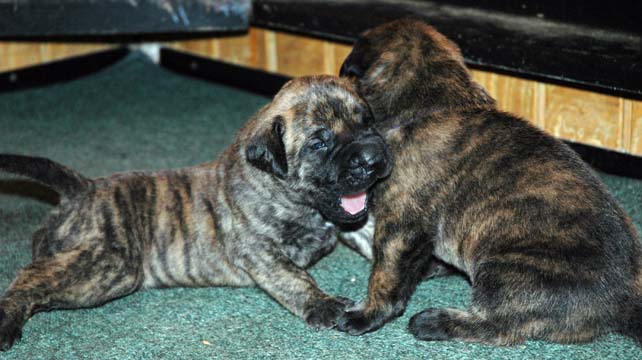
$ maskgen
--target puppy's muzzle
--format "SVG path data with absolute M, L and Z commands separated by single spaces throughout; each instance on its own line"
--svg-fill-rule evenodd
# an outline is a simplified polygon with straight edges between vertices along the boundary
M 378 179 L 389 175 L 391 168 L 390 154 L 385 143 L 381 137 L 377 135 L 371 135 L 363 138 L 350 144 L 346 151 L 345 177 L 352 186 L 357 187 L 369 186 Z
M 365 179 L 375 174 L 376 171 L 381 172 L 385 165 L 385 161 L 383 153 L 377 144 L 368 143 L 361 146 L 361 151 L 356 152 L 349 160 L 349 171 L 352 177 L 356 179 Z

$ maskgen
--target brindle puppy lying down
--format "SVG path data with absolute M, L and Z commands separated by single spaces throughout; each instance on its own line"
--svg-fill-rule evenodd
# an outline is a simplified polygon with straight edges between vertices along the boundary
M 429 308 L 411 318 L 408 330 L 418 338 L 425 340 L 455 340 L 510 345 L 534 338 L 563 343 L 586 342 L 612 330 L 642 340 L 642 255 L 640 239 L 629 218 L 590 168 L 567 146 L 523 120 L 498 110 L 493 99 L 469 75 L 457 46 L 429 26 L 417 21 L 405 20 L 390 23 L 366 32 L 359 39 L 343 65 L 342 75 L 351 77 L 373 111 L 376 126 L 389 144 L 395 158 L 395 168 L 390 178 L 376 186 L 373 195 L 375 225 L 373 266 L 366 300 L 361 309 L 349 312 L 340 320 L 338 329 L 354 334 L 373 331 L 404 311 L 407 301 L 426 272 L 434 267 L 434 258 L 455 266 L 469 277 L 472 287 L 470 309 Z
M 14 155 L 0 155 L 0 169 L 32 178 L 56 189 L 63 198 L 44 224 L 33 236 L 33 262 L 21 270 L 0 301 L 0 348 L 7 351 L 19 337 L 25 321 L 36 312 L 96 306 L 143 288 L 187 286 L 259 286 L 290 311 L 317 329 L 332 327 L 351 301 L 325 294 L 305 270 L 334 248 L 339 234 L 338 224 L 361 222 L 367 217 L 366 190 L 389 173 L 391 164 L 389 153 L 381 137 L 365 124 L 371 116 L 367 106 L 354 92 L 348 81 L 328 76 L 298 78 L 290 82 L 240 130 L 234 142 L 216 161 L 189 168 L 151 172 L 131 172 L 90 180 L 63 166 L 46 159 Z

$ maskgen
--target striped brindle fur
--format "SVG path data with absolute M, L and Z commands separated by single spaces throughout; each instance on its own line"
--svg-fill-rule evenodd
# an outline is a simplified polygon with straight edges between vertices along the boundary
M 61 202 L 51 212 L 45 223 L 33 236 L 33 261 L 21 270 L 0 301 L 0 347 L 5 351 L 19 338 L 24 322 L 36 312 L 57 309 L 69 309 L 96 306 L 143 288 L 219 286 L 259 286 L 282 305 L 317 329 L 331 327 L 351 301 L 324 293 L 305 270 L 334 248 L 342 230 L 339 225 L 364 223 L 367 217 L 367 207 L 354 215 L 342 209 L 341 200 L 344 196 L 363 192 L 391 170 L 390 155 L 381 137 L 368 126 L 370 112 L 347 81 L 334 77 L 321 76 L 296 79 L 290 82 L 241 129 L 232 145 L 215 161 L 190 168 L 152 172 L 129 172 L 91 180 L 49 159 L 16 155 L 0 155 L 0 169 L 30 177 L 61 193 Z M 356 233 L 345 238 L 350 246 L 369 250 L 369 246 L 359 246 Z
M 374 260 L 366 300 L 360 309 L 348 312 L 339 322 L 339 329 L 356 335 L 375 330 L 404 311 L 408 300 L 426 273 L 445 274 L 444 262 L 465 273 L 473 286 L 469 309 L 429 308 L 412 317 L 409 326 L 410 333 L 423 340 L 457 340 L 507 345 L 520 343 L 528 339 L 540 339 L 562 343 L 586 342 L 610 331 L 618 332 L 642 341 L 642 253 L 639 235 L 627 215 L 591 169 L 566 145 L 521 119 L 498 110 L 493 99 L 469 75 L 457 46 L 431 27 L 419 21 L 399 20 L 365 32 L 359 39 L 342 67 L 342 74 L 355 82 L 357 89 L 371 107 L 377 127 L 391 147 L 395 158 L 395 169 L 388 180 L 376 185 L 373 195 L 375 226 L 373 245 Z

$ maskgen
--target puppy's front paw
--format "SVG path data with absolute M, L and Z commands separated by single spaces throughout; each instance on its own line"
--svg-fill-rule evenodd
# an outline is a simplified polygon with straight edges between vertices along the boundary
M 362 302 L 355 303 L 351 306 L 346 309 L 347 312 L 361 311 L 365 310 L 366 306 L 366 304 L 364 301 L 360 301 Z
M 338 321 L 337 328 L 339 331 L 346 332 L 351 335 L 360 335 L 380 329 L 389 320 L 402 314 L 405 308 L 400 302 L 394 306 L 374 311 L 368 311 L 366 306 L 362 304 L 347 311 L 343 315 Z
M 13 346 L 15 342 L 19 341 L 22 335 L 21 328 L 22 330 L 22 324 L 6 314 L 1 308 L 0 310 L 0 351 L 7 351 Z
M 349 299 L 341 297 L 328 297 L 315 301 L 310 307 L 306 314 L 305 319 L 307 324 L 318 330 L 321 329 L 332 328 L 336 326 L 337 319 L 344 313 L 345 309 L 354 305 L 353 301 Z
M 376 330 L 382 326 L 384 322 L 378 323 L 375 316 L 368 316 L 363 310 L 347 311 L 343 315 L 338 321 L 337 326 L 337 330 L 344 332 L 346 332 L 351 335 L 359 335 Z

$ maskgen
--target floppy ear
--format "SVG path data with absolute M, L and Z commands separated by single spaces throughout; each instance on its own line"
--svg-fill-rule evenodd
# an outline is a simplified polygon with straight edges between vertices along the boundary
M 274 121 L 270 129 L 254 138 L 250 144 L 246 148 L 246 158 L 248 162 L 259 169 L 273 174 L 282 179 L 286 177 L 288 170 L 285 147 L 283 140 L 284 126 L 282 117 L 279 115 L 274 118 Z

